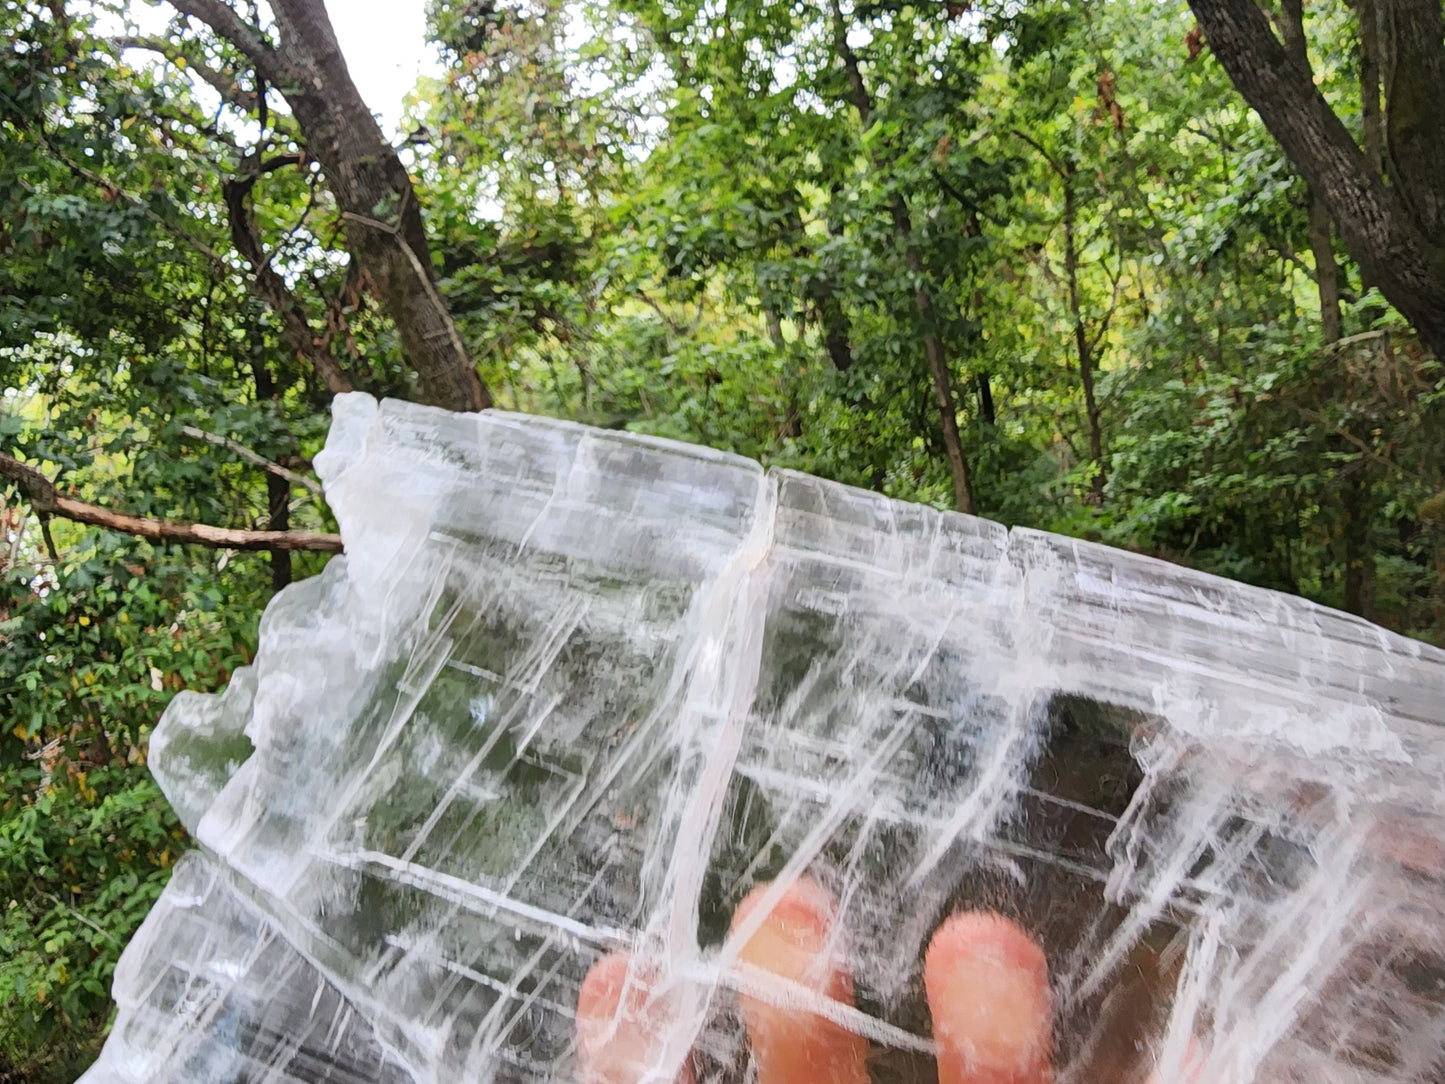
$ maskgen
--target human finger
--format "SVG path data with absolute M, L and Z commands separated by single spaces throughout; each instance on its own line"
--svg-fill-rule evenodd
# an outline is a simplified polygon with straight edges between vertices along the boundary
M 664 1002 L 658 998 L 645 970 L 634 968 L 630 954 L 619 951 L 603 956 L 589 970 L 579 992 L 576 1021 L 577 1073 L 580 1084 L 637 1084 L 668 1079 L 667 1038 L 671 1021 Z M 693 1084 L 694 1077 L 688 1061 L 670 1078 L 677 1084 Z
M 739 951 L 740 961 L 843 1004 L 853 1006 L 852 980 L 837 922 L 837 904 L 826 890 L 809 878 L 801 878 L 787 887 Z M 775 1001 L 742 995 L 739 1002 L 760 1084 L 868 1084 L 866 1039 L 803 1006 L 786 1007 Z M 756 887 L 739 905 L 731 927 L 738 932 L 763 903 L 770 885 Z
M 1052 1007 L 1046 960 L 1041 946 L 1017 924 L 993 912 L 967 912 L 952 916 L 937 929 L 925 955 L 924 980 L 938 1052 L 938 1084 L 1049 1084 L 1052 1078 L 1051 1064 Z

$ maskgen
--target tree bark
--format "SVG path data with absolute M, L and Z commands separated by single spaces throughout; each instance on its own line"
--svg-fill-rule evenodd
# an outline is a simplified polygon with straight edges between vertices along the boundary
M 1076 171 L 1070 162 L 1068 168 L 1059 170 L 1064 191 L 1065 267 L 1081 386 L 1084 395 L 1089 442 L 1089 454 L 1094 467 L 1090 485 L 1090 499 L 1095 506 L 1102 503 L 1105 480 L 1101 423 L 1094 383 L 1094 360 L 1083 317 L 1079 284 L 1076 227 L 1077 210 L 1074 183 Z
M 421 214 L 410 177 L 352 82 L 322 0 L 273 0 L 271 7 L 281 42 L 278 49 L 223 0 L 169 0 L 177 12 L 199 19 L 238 48 L 255 66 L 259 77 L 281 91 L 305 138 L 307 152 L 320 163 L 342 216 L 351 257 L 370 272 L 385 308 L 396 327 L 409 365 L 418 373 L 424 398 L 452 410 L 476 410 L 491 406 L 491 398 L 463 344 L 445 302 L 437 289 Z
M 980 373 L 976 379 L 976 386 L 979 402 L 981 420 L 990 427 L 996 424 L 996 411 L 992 393 L 990 379 L 987 373 Z
M 1330 215 L 1323 202 L 1312 194 L 1308 194 L 1309 206 L 1308 228 L 1311 251 L 1314 259 L 1315 277 L 1319 302 L 1322 339 L 1326 345 L 1336 342 L 1343 336 L 1339 268 L 1334 255 Z
M 1424 344 L 1439 357 L 1445 357 L 1445 243 L 1430 233 L 1430 208 L 1440 205 L 1445 171 L 1432 176 L 1412 161 L 1402 175 L 1397 168 L 1401 153 L 1391 147 L 1391 187 L 1386 187 L 1306 73 L 1291 60 L 1255 0 L 1189 0 L 1216 58 L 1327 208 L 1346 245 L 1367 276 L 1414 326 Z M 1445 74 L 1427 59 L 1445 50 L 1438 32 L 1433 40 L 1417 41 L 1392 58 L 1394 78 L 1386 81 L 1387 111 L 1395 112 L 1405 145 L 1429 160 L 1445 152 L 1445 138 L 1434 153 L 1422 152 L 1419 133 L 1430 128 L 1430 115 L 1445 124 Z M 1424 8 L 1433 9 L 1435 26 L 1439 26 L 1439 0 L 1378 0 L 1382 13 L 1388 13 L 1396 47 L 1404 26 L 1431 22 Z M 1418 90 L 1439 92 L 1421 116 Z M 1403 94 L 1394 105 L 1390 96 Z
M 1327 346 L 1338 341 L 1343 334 L 1340 304 L 1339 269 L 1334 256 L 1330 215 L 1322 200 L 1306 184 L 1306 198 L 1308 206 L 1308 235 L 1314 262 L 1323 341 Z M 1303 0 L 1283 0 L 1281 5 L 1284 42 L 1291 60 L 1314 82 L 1303 22 Z
M 1402 202 L 1438 250 L 1445 247 L 1445 25 L 1440 0 L 1378 0 L 1386 34 L 1384 74 L 1386 151 L 1391 182 Z
M 343 552 L 340 535 L 305 531 L 257 531 L 220 528 L 202 524 L 181 523 L 121 513 L 62 494 L 41 472 L 6 455 L 0 453 L 0 476 L 16 482 L 36 513 L 43 518 L 53 516 L 151 539 L 155 541 L 200 544 L 208 547 L 241 550 L 298 550 L 328 552 Z
M 851 346 L 851 336 L 848 320 L 831 282 L 820 284 L 812 297 L 824 335 L 824 344 L 830 360 L 837 371 L 846 372 L 851 368 L 854 361 Z
M 890 204 L 895 234 L 904 255 L 905 265 L 915 278 L 914 304 L 922 332 L 925 354 L 939 410 L 942 434 L 949 463 L 956 510 L 968 514 L 974 511 L 971 471 L 963 449 L 957 422 L 957 412 L 946 352 L 937 328 L 934 303 L 926 284 L 925 267 L 914 241 L 910 212 L 905 197 L 896 192 Z M 837 0 L 833 0 L 834 47 L 844 66 L 849 88 L 849 100 L 854 106 L 865 130 L 872 125 L 873 105 L 856 56 L 847 42 L 845 23 Z
M 290 527 L 290 484 L 284 477 L 267 471 L 265 478 L 267 493 L 268 517 L 267 530 L 285 532 Z M 253 356 L 252 363 L 253 383 L 258 402 L 277 399 L 277 388 L 271 372 L 263 360 Z M 279 591 L 291 583 L 293 572 L 290 551 L 276 548 L 269 555 L 273 590 Z
M 925 354 L 940 415 L 942 434 L 949 463 L 956 510 L 972 515 L 974 507 L 970 467 L 964 454 L 957 424 L 957 413 L 948 364 L 942 341 L 936 329 L 936 318 L 932 297 L 925 285 L 925 271 L 920 253 L 912 242 L 912 227 L 906 202 L 901 194 L 893 196 L 892 207 L 895 231 L 904 250 L 905 265 L 915 278 L 914 305 L 922 329 Z
M 805 283 L 803 291 L 804 311 L 810 311 L 823 333 L 823 343 L 830 360 L 837 371 L 845 372 L 851 368 L 854 360 L 851 345 L 851 330 L 847 315 L 838 299 L 836 285 L 831 275 L 821 271 Z M 813 256 L 813 251 L 807 240 L 807 234 L 799 208 L 806 198 L 795 188 L 789 193 L 789 209 L 787 217 L 787 229 L 794 239 L 792 250 L 795 257 Z
M 1368 461 L 1363 457 L 1335 471 L 1336 480 L 1344 486 L 1339 497 L 1342 516 L 1336 554 L 1342 571 L 1344 610 L 1366 617 L 1373 605 L 1374 555 L 1369 543 L 1373 512 Z M 1333 252 L 1330 215 L 1322 200 L 1309 190 L 1309 241 L 1314 260 L 1323 342 L 1327 348 L 1338 342 L 1343 334 L 1340 306 L 1339 271 Z M 1303 22 L 1303 0 L 1281 0 L 1281 29 L 1290 61 L 1314 83 Z M 1378 177 L 1379 158 L 1368 159 L 1365 167 Z
M 1376 0 L 1358 0 L 1357 11 L 1360 54 L 1360 83 L 1363 147 L 1368 165 L 1375 174 L 1383 179 L 1384 145 L 1383 116 L 1381 106 L 1381 83 L 1380 52 Z
M 1368 463 L 1361 462 L 1356 477 L 1346 479 L 1346 487 L 1343 497 L 1344 520 L 1342 531 L 1343 596 L 1342 607 L 1346 611 L 1369 619 L 1373 618 L 1374 602 L 1375 563 L 1369 530 L 1372 518 L 1373 498 Z
M 332 394 L 353 391 L 353 383 L 317 337 L 306 318 L 301 303 L 265 254 L 255 228 L 249 205 L 249 195 L 260 173 L 268 167 L 266 163 L 254 163 L 253 172 L 241 177 L 227 180 L 223 186 L 223 196 L 227 205 L 231 238 L 236 250 L 252 267 L 254 291 L 264 299 L 281 320 L 283 334 L 297 356 L 309 363 Z
M 1072 161 L 1062 160 L 1049 152 L 1043 144 L 1022 130 L 1015 129 L 1014 134 L 1035 149 L 1061 181 L 1064 199 L 1063 220 L 1065 244 L 1065 275 L 1081 388 L 1085 402 L 1090 459 L 1095 469 L 1091 478 L 1089 498 L 1094 505 L 1101 504 L 1106 480 L 1101 419 L 1094 383 L 1096 364 L 1094 349 L 1107 329 L 1108 316 L 1102 322 L 1091 344 L 1083 314 L 1078 272 L 1076 169 Z

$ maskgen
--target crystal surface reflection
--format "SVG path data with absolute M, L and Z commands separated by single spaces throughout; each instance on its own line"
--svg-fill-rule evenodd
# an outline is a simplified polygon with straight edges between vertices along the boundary
M 188 857 L 125 954 L 114 985 L 120 1016 L 87 1084 L 201 1081 L 469 1082 L 574 1080 L 577 989 L 594 960 L 624 945 L 667 990 L 675 1024 L 656 1073 L 666 1081 L 689 1055 L 699 1082 L 747 1081 L 750 1066 L 734 997 L 748 979 L 727 932 L 734 907 L 756 885 L 811 876 L 836 897 L 852 949 L 857 1008 L 845 1020 L 870 1039 L 873 1081 L 930 1081 L 932 1044 L 918 969 L 931 929 L 960 906 L 988 906 L 1015 917 L 1045 945 L 1052 973 L 1059 1081 L 1177 1081 L 1192 1057 L 1198 1081 L 1441 1081 L 1445 1066 L 1445 654 L 1335 611 L 1119 551 L 907 504 L 705 449 L 498 412 L 465 416 L 356 394 L 337 397 L 329 444 L 317 462 L 348 551 L 320 576 L 282 591 L 265 613 L 258 659 L 219 696 L 179 695 L 152 742 L 152 769 L 202 848 Z

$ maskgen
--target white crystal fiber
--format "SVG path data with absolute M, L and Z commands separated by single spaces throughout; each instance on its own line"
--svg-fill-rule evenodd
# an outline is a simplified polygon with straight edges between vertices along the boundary
M 1202 1081 L 1429 1082 L 1445 1073 L 1445 653 L 1306 602 L 1103 547 L 906 504 L 701 448 L 508 414 L 462 415 L 355 394 L 337 397 L 329 446 L 316 462 L 347 547 L 322 576 L 283 591 L 266 612 L 256 664 L 216 697 L 178 696 L 155 734 L 152 768 L 202 849 L 188 857 L 126 953 L 116 977 L 117 1026 L 86 1084 L 210 1081 L 474 1082 L 574 1080 L 574 1012 L 580 980 L 601 953 L 627 946 L 665 988 L 677 1022 L 657 1070 L 665 1080 L 691 1055 L 699 1082 L 746 1080 L 748 1055 L 731 995 L 789 993 L 738 962 L 730 913 L 751 888 L 809 874 L 836 895 L 852 949 L 858 1009 L 816 1005 L 873 1040 L 875 1081 L 928 1079 L 929 1034 L 918 965 L 932 928 L 956 907 L 986 905 L 1020 918 L 1049 952 L 1059 1081 L 1178 1081 L 1185 1059 L 1203 1057 Z

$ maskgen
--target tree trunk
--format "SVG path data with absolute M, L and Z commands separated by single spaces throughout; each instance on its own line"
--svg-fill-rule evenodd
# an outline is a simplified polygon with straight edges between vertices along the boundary
M 1387 119 L 1392 185 L 1387 189 L 1305 71 L 1291 60 L 1255 0 L 1189 0 L 1214 53 L 1242 95 L 1256 111 L 1329 212 L 1346 245 L 1367 276 L 1413 325 L 1425 345 L 1439 357 L 1445 357 L 1445 240 L 1434 234 L 1433 208 L 1445 207 L 1445 172 L 1420 167 L 1445 154 L 1445 135 L 1432 148 L 1422 135 L 1445 123 L 1445 45 L 1441 41 L 1439 0 L 1376 0 L 1392 33 L 1392 76 L 1386 79 Z M 1412 40 L 1399 49 L 1404 30 L 1433 24 L 1434 38 Z
M 273 47 L 260 30 L 246 23 L 224 0 L 170 0 L 177 12 L 200 19 L 242 51 L 256 67 L 257 75 L 283 94 L 304 136 L 307 152 L 319 162 L 340 210 L 351 255 L 369 273 L 398 332 L 409 365 L 417 372 L 425 399 L 453 410 L 478 410 L 491 405 L 491 396 L 479 377 L 436 285 L 420 209 L 408 174 L 358 92 L 350 76 L 322 0 L 275 0 L 270 4 L 280 36 L 280 48 Z
M 1333 252 L 1330 215 L 1322 200 L 1306 185 L 1306 197 L 1308 205 L 1308 235 L 1315 266 L 1315 277 L 1319 301 L 1322 336 L 1326 346 L 1337 342 L 1343 334 L 1340 304 L 1339 271 Z M 1283 0 L 1281 7 L 1284 41 L 1290 59 L 1314 82 L 1303 23 L 1303 0 Z
M 264 252 L 251 213 L 249 199 L 252 188 L 268 164 L 252 160 L 246 163 L 249 172 L 223 183 L 223 195 L 227 206 L 232 242 L 237 251 L 253 267 L 252 287 L 267 303 L 280 318 L 283 335 L 297 356 L 310 364 L 332 394 L 353 391 L 351 380 L 310 326 L 301 303 Z
M 775 349 L 781 352 L 786 349 L 786 343 L 783 332 L 780 318 L 775 309 L 765 302 L 762 307 L 764 321 L 768 336 Z
M 283 532 L 290 530 L 290 485 L 285 478 L 269 472 L 265 476 L 267 491 L 268 517 L 267 530 Z M 251 364 L 254 388 L 259 403 L 277 399 L 277 388 L 271 373 L 264 361 L 253 356 Z M 272 550 L 269 557 L 273 590 L 279 591 L 291 583 L 293 571 L 290 551 Z M 281 458 L 272 453 L 271 459 Z
M 992 393 L 990 379 L 987 373 L 980 373 L 976 379 L 976 385 L 979 402 L 980 415 L 984 423 L 989 426 L 996 425 L 996 411 Z
M 1328 211 L 1322 201 L 1310 194 L 1309 198 L 1309 239 L 1314 261 L 1323 342 L 1327 345 L 1337 342 L 1343 335 L 1338 265 L 1334 255 L 1332 240 L 1332 225 Z
M 1386 153 L 1392 189 L 1438 251 L 1445 248 L 1445 20 L 1442 16 L 1441 0 L 1379 0 L 1379 10 L 1384 17 L 1384 69 Z
M 1358 0 L 1357 11 L 1360 54 L 1360 83 L 1363 147 L 1368 165 L 1375 174 L 1383 179 L 1384 145 L 1383 118 L 1381 108 L 1381 81 L 1380 52 L 1376 0 Z
M 832 276 L 821 271 L 806 282 L 802 291 L 803 311 L 811 315 L 822 329 L 824 346 L 835 369 L 840 372 L 846 372 L 852 367 L 851 330 L 847 316 L 837 295 L 836 284 Z M 807 198 L 795 188 L 791 191 L 787 227 L 793 239 L 791 249 L 795 257 L 812 257 L 815 253 L 808 243 L 807 234 L 799 207 Z M 829 230 L 825 225 L 825 238 Z
M 1065 267 L 1081 385 L 1085 401 L 1090 457 L 1094 468 L 1090 485 L 1090 501 L 1096 505 L 1102 504 L 1105 480 L 1101 423 L 1094 383 L 1094 360 L 1083 317 L 1079 284 L 1076 233 L 1077 209 L 1073 183 L 1076 173 L 1071 162 L 1067 169 L 1060 170 L 1064 193 Z
M 1368 461 L 1361 459 L 1336 470 L 1336 477 L 1344 486 L 1340 499 L 1342 517 L 1337 554 L 1343 574 L 1343 609 L 1365 617 L 1373 605 L 1374 555 L 1369 544 L 1369 528 L 1373 513 Z M 1342 338 L 1338 267 L 1333 254 L 1329 213 L 1320 199 L 1308 192 L 1310 245 L 1314 258 L 1323 342 L 1328 349 Z M 1281 29 L 1290 61 L 1314 82 L 1304 29 L 1302 0 L 1283 0 Z M 1366 167 L 1378 170 L 1378 158 Z
M 915 308 L 923 334 L 924 349 L 940 415 L 942 434 L 949 463 L 956 510 L 972 515 L 974 507 L 970 468 L 962 448 L 951 378 L 942 341 L 937 332 L 935 312 L 931 295 L 924 285 L 924 269 L 921 256 L 912 242 L 912 227 L 906 203 L 901 195 L 895 195 L 892 207 L 896 233 L 904 250 L 905 264 L 917 281 L 914 296 Z
M 851 330 L 846 316 L 831 283 L 826 283 L 818 292 L 815 301 L 824 336 L 824 344 L 831 361 L 837 371 L 846 373 L 851 367 L 854 361 L 851 347 Z
M 922 258 L 915 245 L 910 213 L 905 198 L 897 192 L 890 201 L 895 234 L 904 256 L 905 265 L 915 278 L 914 304 L 923 335 L 924 350 L 940 414 L 941 429 L 949 464 L 956 510 L 968 514 L 974 513 L 974 503 L 970 468 L 961 443 L 951 377 L 943 342 L 937 331 L 935 307 L 927 286 Z M 872 126 L 873 105 L 856 56 L 847 42 L 847 29 L 837 0 L 832 1 L 835 50 L 843 64 L 849 87 L 849 99 L 856 109 L 865 130 Z
M 1348 480 L 1342 504 L 1345 515 L 1342 531 L 1343 596 L 1342 605 L 1346 611 L 1369 619 L 1373 618 L 1374 602 L 1375 564 L 1369 529 L 1372 516 L 1372 487 L 1369 475 L 1369 464 L 1361 462 L 1359 476 Z

